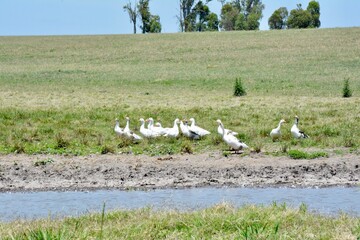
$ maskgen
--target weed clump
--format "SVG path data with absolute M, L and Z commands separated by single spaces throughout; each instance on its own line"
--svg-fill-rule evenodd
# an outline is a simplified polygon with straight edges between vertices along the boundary
M 65 148 L 69 147 L 70 143 L 67 139 L 65 139 L 63 135 L 61 133 L 57 133 L 59 134 L 56 134 L 55 138 L 56 144 L 55 149 L 67 149 Z
M 101 154 L 114 153 L 115 153 L 115 148 L 111 146 L 107 145 L 105 145 L 101 147 Z
M 352 96 L 352 92 L 350 88 L 349 82 L 349 78 L 346 78 L 344 82 L 343 92 L 343 96 L 344 98 L 348 98 Z
M 288 153 L 291 158 L 296 159 L 313 159 L 321 157 L 328 157 L 328 154 L 324 152 L 320 152 L 308 153 L 298 150 L 289 150 Z
M 190 142 L 187 141 L 185 142 L 181 145 L 181 152 L 184 153 L 193 154 L 194 150 L 193 152 L 193 148 Z
M 234 88 L 234 96 L 242 96 L 246 95 L 246 92 L 242 84 L 241 78 L 236 78 Z
M 54 162 L 54 160 L 50 158 L 43 160 L 39 160 L 34 163 L 34 165 L 35 167 L 40 166 L 44 166 L 46 165 Z

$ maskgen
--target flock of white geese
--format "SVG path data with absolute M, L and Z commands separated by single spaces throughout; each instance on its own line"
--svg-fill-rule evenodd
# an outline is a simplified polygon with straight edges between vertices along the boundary
M 114 130 L 117 135 L 126 137 L 127 138 L 136 141 L 143 139 L 143 137 L 148 138 L 156 138 L 164 136 L 164 137 L 177 138 L 180 134 L 179 128 L 180 126 L 181 133 L 188 138 L 197 140 L 205 136 L 210 134 L 210 132 L 196 125 L 194 117 L 189 119 L 191 125 L 189 125 L 187 120 L 181 121 L 178 118 L 174 120 L 173 127 L 167 128 L 162 127 L 160 123 L 154 123 L 153 118 L 149 118 L 145 120 L 141 117 L 139 120 L 141 124 L 140 128 L 140 132 L 142 136 L 138 135 L 131 130 L 130 129 L 130 121 L 129 117 L 126 117 L 126 124 L 124 128 L 120 128 L 120 124 L 117 118 Z M 237 138 L 238 133 L 233 131 L 229 129 L 226 129 L 220 119 L 216 120 L 218 126 L 217 131 L 219 135 L 221 135 L 224 142 L 234 150 L 239 150 L 244 149 L 249 147 L 246 144 Z M 299 118 L 298 116 L 295 116 L 295 121 L 291 129 L 291 133 L 294 138 L 308 138 L 310 137 L 298 128 Z M 281 128 L 282 124 L 286 122 L 284 119 L 281 119 L 277 127 L 270 132 L 270 136 L 272 139 L 274 141 L 281 138 Z M 147 126 L 145 126 L 145 122 L 148 122 Z

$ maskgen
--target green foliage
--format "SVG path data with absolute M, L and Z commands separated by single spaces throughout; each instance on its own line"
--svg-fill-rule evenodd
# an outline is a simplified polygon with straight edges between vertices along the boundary
M 318 28 L 321 26 L 320 17 L 320 6 L 319 2 L 313 0 L 311 1 L 310 1 L 308 5 L 307 10 L 311 15 L 312 16 L 311 27 Z
M 142 29 L 142 33 L 145 33 L 150 32 L 150 28 L 151 24 L 150 25 L 151 19 L 151 15 L 149 7 L 149 1 L 151 0 L 139 0 L 137 8 L 138 10 L 138 14 L 142 22 L 142 26 L 139 27 Z
M 50 158 L 43 160 L 39 160 L 34 163 L 34 166 L 43 166 L 54 162 L 54 160 Z
M 217 14 L 213 13 L 209 13 L 209 14 L 206 19 L 207 23 L 205 30 L 208 31 L 218 31 L 219 29 L 219 20 Z
M 102 154 L 115 153 L 115 148 L 112 146 L 105 145 L 101 147 L 101 151 L 100 153 Z
M 288 12 L 286 7 L 282 7 L 278 9 L 274 11 L 274 12 L 270 17 L 268 20 L 268 24 L 271 30 L 272 29 L 285 29 L 287 24 Z
M 234 0 L 231 2 L 223 5 L 221 12 L 221 18 L 220 25 L 224 31 L 239 30 L 258 30 L 260 25 L 260 21 L 262 17 L 262 12 L 265 7 L 261 0 L 249 1 L 244 1 Z
M 289 29 L 294 28 L 307 28 L 311 26 L 312 18 L 311 14 L 307 11 L 302 9 L 301 6 L 301 4 L 300 3 L 298 9 L 295 9 L 291 10 L 289 17 L 288 16 L 287 26 Z
M 348 98 L 352 96 L 352 92 L 350 88 L 349 79 L 350 78 L 346 78 L 344 81 L 344 86 L 342 92 L 343 94 L 341 95 L 345 98 Z
M 150 0 L 140 0 L 138 3 L 137 8 L 139 18 L 140 17 L 142 24 L 140 27 L 142 31 L 143 34 L 148 33 L 159 33 L 161 32 L 161 28 L 160 17 L 157 15 L 152 15 L 150 12 L 149 4 Z
M 193 154 L 194 151 L 190 141 L 184 141 L 181 146 L 181 151 L 182 153 Z
M 160 21 L 160 17 L 157 15 L 151 15 L 150 22 L 150 27 L 149 32 L 152 33 L 160 33 L 162 28 Z
M 242 84 L 241 78 L 236 78 L 234 88 L 234 96 L 242 96 L 246 95 L 246 92 Z
M 287 25 L 288 28 L 319 28 L 321 24 L 320 19 L 320 6 L 318 2 L 316 1 L 310 1 L 306 10 L 302 10 L 301 4 L 298 4 L 298 8 L 296 9 L 291 10 L 290 14 L 288 18 Z
M 289 150 L 288 153 L 289 156 L 294 159 L 313 159 L 321 157 L 328 157 L 328 154 L 324 152 L 318 152 L 308 153 L 298 150 Z
M 240 12 L 239 12 L 238 8 L 232 7 L 234 6 L 230 3 L 227 3 L 222 6 L 221 13 L 220 18 L 221 16 L 220 25 L 220 26 L 223 30 L 228 31 L 235 30 L 235 23 L 237 19 Z

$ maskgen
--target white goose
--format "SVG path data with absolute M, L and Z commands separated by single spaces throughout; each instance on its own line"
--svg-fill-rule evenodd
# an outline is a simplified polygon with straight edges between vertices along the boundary
M 210 132 L 202 128 L 195 125 L 195 120 L 194 118 L 190 118 L 189 121 L 191 122 L 191 126 L 189 128 L 190 131 L 194 132 L 200 136 L 200 137 L 210 134 Z
M 183 134 L 184 135 L 189 138 L 195 140 L 200 139 L 201 136 L 198 134 L 190 130 L 188 126 L 188 122 L 186 121 L 180 121 L 180 128 Z
M 287 122 L 283 119 L 281 119 L 279 123 L 277 128 L 272 129 L 271 133 L 270 131 L 270 136 L 272 139 L 274 141 L 280 138 L 281 137 L 281 133 L 280 129 L 282 124 Z
M 166 134 L 166 130 L 164 128 L 160 127 L 158 127 L 154 126 L 154 122 L 153 118 L 148 118 L 148 123 L 149 121 L 148 128 L 149 129 L 154 132 L 160 134 L 158 135 L 162 135 Z
M 217 120 L 217 122 L 222 129 L 223 131 L 223 138 L 224 142 L 228 144 L 230 147 L 236 151 L 236 150 L 240 150 L 249 147 L 243 142 L 242 142 L 235 137 L 235 136 L 231 134 L 231 131 L 228 131 L 225 135 L 225 130 L 224 125 L 221 123 L 222 122 Z
M 123 135 L 124 133 L 122 128 L 120 128 L 119 124 L 119 120 L 117 118 L 115 119 L 116 123 L 114 129 L 115 133 L 119 136 Z
M 298 139 L 299 138 L 308 138 L 310 137 L 298 128 L 299 118 L 298 116 L 295 116 L 295 120 L 294 124 L 291 129 L 291 133 L 293 137 Z
M 178 118 L 174 120 L 174 124 L 172 128 L 168 129 L 166 134 L 163 136 L 175 138 L 178 137 L 179 133 L 179 127 L 178 129 L 179 120 Z
M 144 137 L 149 138 L 153 138 L 158 137 L 161 135 L 159 134 L 154 132 L 149 129 L 145 128 L 145 120 L 142 118 L 139 119 L 139 120 L 141 123 L 140 130 L 140 132 Z
M 185 125 L 181 119 L 179 126 L 180 126 L 180 131 L 181 129 L 182 134 L 186 136 L 186 135 L 188 131 L 187 127 L 185 127 Z
M 141 140 L 142 138 L 142 137 L 136 134 L 132 131 L 130 129 L 129 124 L 130 120 L 129 117 L 126 117 L 126 125 L 123 131 L 125 136 L 130 139 L 135 140 Z
M 219 125 L 217 130 L 218 134 L 222 136 L 223 135 L 223 131 L 220 125 L 220 123 Z M 226 135 L 229 131 L 230 131 L 233 136 L 238 135 L 238 133 L 224 128 L 225 132 Z M 219 122 L 222 123 L 220 119 L 217 120 L 218 124 Z

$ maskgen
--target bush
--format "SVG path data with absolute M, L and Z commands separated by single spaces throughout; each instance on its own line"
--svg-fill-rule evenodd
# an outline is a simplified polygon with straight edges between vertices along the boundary
M 242 96 L 246 95 L 246 92 L 243 86 L 242 85 L 241 78 L 236 78 L 234 89 L 234 96 Z
M 349 78 L 345 79 L 344 83 L 343 92 L 343 96 L 344 98 L 348 98 L 352 96 L 352 92 L 349 85 L 349 79 L 347 79 Z

